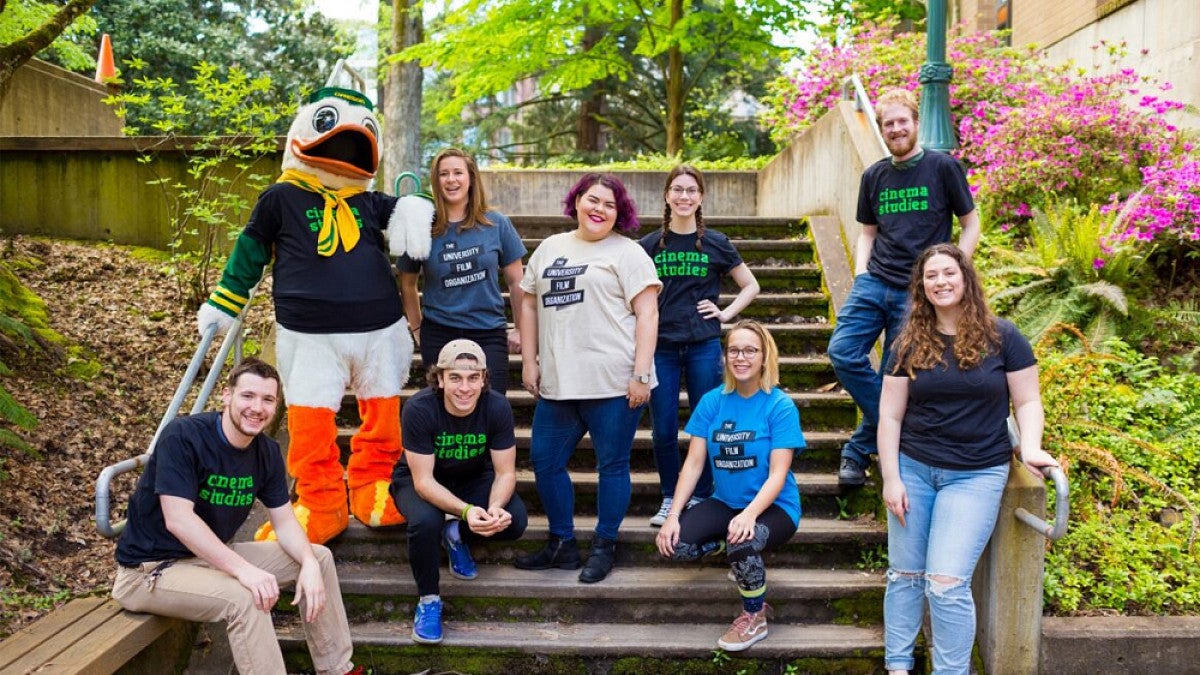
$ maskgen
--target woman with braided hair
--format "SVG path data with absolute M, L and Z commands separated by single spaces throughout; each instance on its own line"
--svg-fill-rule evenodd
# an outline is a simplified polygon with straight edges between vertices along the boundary
M 681 463 L 678 444 L 679 402 L 682 381 L 686 381 L 689 409 L 694 409 L 702 396 L 722 382 L 721 325 L 734 319 L 759 293 L 758 282 L 726 235 L 705 227 L 702 211 L 705 191 L 702 174 L 691 165 L 678 165 L 668 173 L 664 190 L 665 207 L 662 227 L 640 239 L 640 243 L 653 260 L 663 287 L 659 295 L 659 328 L 654 360 L 659 383 L 650 396 L 654 456 L 663 497 L 659 511 L 650 519 L 651 525 L 661 526 L 672 506 Z M 706 464 L 687 507 L 713 495 L 712 470 Z M 722 310 L 718 305 L 722 276 L 729 275 L 741 289 L 732 302 Z

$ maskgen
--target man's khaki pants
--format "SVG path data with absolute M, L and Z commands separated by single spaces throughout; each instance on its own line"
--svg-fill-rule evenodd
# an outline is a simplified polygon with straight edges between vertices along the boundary
M 252 594 L 232 576 L 211 567 L 200 558 L 186 558 L 164 566 L 158 562 L 148 562 L 132 568 L 119 566 L 111 596 L 125 609 L 200 622 L 226 621 L 232 654 L 241 675 L 283 675 L 286 671 L 270 613 L 255 608 Z M 303 623 L 307 642 L 316 672 L 321 675 L 342 675 L 351 669 L 352 645 L 333 558 L 326 546 L 314 545 L 313 549 L 319 563 L 326 592 L 326 604 L 313 623 Z M 301 567 L 275 541 L 232 543 L 231 548 L 253 565 L 275 575 L 281 587 L 295 581 Z M 290 602 L 290 594 L 281 594 L 280 602 Z M 306 602 L 302 600 L 299 611 L 303 616 Z

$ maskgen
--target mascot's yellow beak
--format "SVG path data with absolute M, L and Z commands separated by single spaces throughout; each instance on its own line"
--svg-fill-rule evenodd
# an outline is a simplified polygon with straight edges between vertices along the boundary
M 306 164 L 320 168 L 334 174 L 351 178 L 367 180 L 373 178 L 378 168 L 378 144 L 375 134 L 365 126 L 357 124 L 342 124 L 311 140 L 296 138 L 290 139 L 292 153 L 298 159 Z

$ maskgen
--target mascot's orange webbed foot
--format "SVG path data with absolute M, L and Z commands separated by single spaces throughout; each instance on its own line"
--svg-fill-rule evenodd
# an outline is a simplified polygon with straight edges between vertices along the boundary
M 323 544 L 341 534 L 348 526 L 349 521 L 348 514 L 345 508 L 337 509 L 330 511 L 314 511 L 297 501 L 293 506 L 296 517 L 310 542 L 314 544 Z M 256 541 L 277 540 L 276 535 L 269 520 L 257 530 L 254 537 Z
M 388 491 L 389 481 L 378 480 L 356 487 L 350 487 L 350 509 L 355 518 L 364 524 L 371 527 L 392 526 L 401 524 L 405 522 L 403 517 L 398 511 Z

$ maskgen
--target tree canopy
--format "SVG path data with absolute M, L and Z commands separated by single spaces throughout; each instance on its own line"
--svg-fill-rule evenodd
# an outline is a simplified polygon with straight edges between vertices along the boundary
M 90 51 L 69 40 L 57 39 L 62 36 L 79 41 L 89 39 L 95 30 L 95 23 L 84 15 L 97 0 L 70 0 L 65 3 L 41 2 L 37 0 L 0 0 L 0 93 L 4 90 L 13 72 L 37 53 L 48 49 L 51 57 L 69 69 L 82 70 L 94 67 L 95 63 L 90 56 Z
M 682 150 L 687 117 L 713 101 L 699 95 L 716 73 L 751 73 L 776 66 L 786 50 L 776 44 L 778 37 L 807 25 L 801 1 L 672 0 L 663 4 L 629 0 L 469 0 L 446 13 L 423 42 L 404 51 L 396 58 L 415 59 L 440 71 L 448 88 L 437 111 L 439 122 L 452 122 L 467 108 L 488 101 L 524 80 L 536 81 L 535 97 L 519 102 L 521 107 L 566 101 L 580 113 L 574 132 L 586 133 L 589 120 L 612 132 L 634 136 L 632 147 L 674 153 Z
M 118 67 L 133 58 L 146 65 L 140 70 L 150 77 L 168 78 L 181 85 L 181 94 L 190 98 L 194 94 L 187 83 L 195 77 L 197 65 L 205 61 L 223 71 L 235 65 L 253 77 L 269 76 L 272 87 L 263 95 L 276 102 L 293 101 L 303 91 L 321 87 L 336 60 L 353 52 L 353 39 L 313 8 L 311 0 L 99 0 L 91 12 L 100 32 L 112 34 Z M 136 127 L 149 127 L 161 114 L 152 107 L 130 110 L 127 122 Z M 193 129 L 192 133 L 204 133 L 210 129 Z

